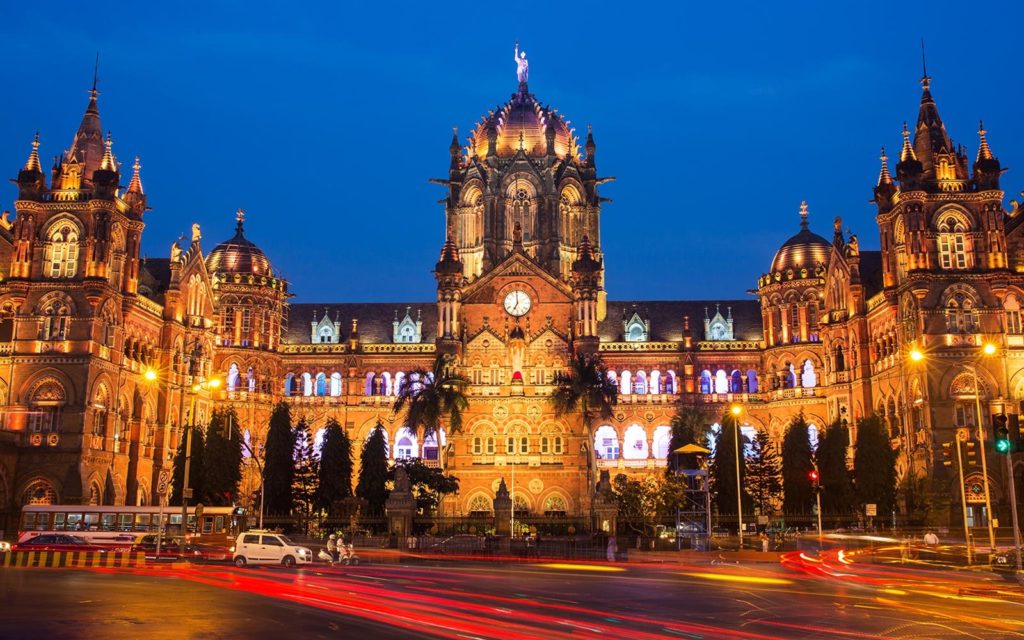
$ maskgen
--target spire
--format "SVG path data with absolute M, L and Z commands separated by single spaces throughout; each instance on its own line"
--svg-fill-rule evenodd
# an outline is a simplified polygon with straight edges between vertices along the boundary
M 802 231 L 806 231 L 809 229 L 808 218 L 809 214 L 808 207 L 806 201 L 802 201 L 800 207 L 800 212 L 799 212 L 801 219 L 800 226 Z
M 39 133 L 36 131 L 32 144 L 32 149 L 25 165 L 24 170 L 29 171 L 36 171 L 41 173 L 41 165 L 38 153 L 39 143 Z
M 905 162 L 909 160 L 917 160 L 917 158 L 913 147 L 910 142 L 910 139 L 906 121 L 904 121 L 903 124 L 902 134 L 903 138 L 903 143 L 900 155 L 900 161 Z
M 931 79 L 924 68 L 921 80 L 922 88 L 922 95 L 913 144 L 917 158 L 922 162 L 926 172 L 933 170 L 936 154 L 946 154 L 953 153 L 954 149 L 938 110 L 937 105 L 930 91 Z
M 585 144 L 586 156 L 587 164 L 593 166 L 594 164 L 596 149 L 596 144 L 593 137 L 592 130 L 592 124 L 587 124 L 587 136 Z
M 440 273 L 460 273 L 462 270 L 462 265 L 458 249 L 450 235 L 448 237 L 442 248 L 439 261 L 436 266 L 436 271 Z
M 881 165 L 881 169 L 877 184 L 878 186 L 892 184 L 892 179 L 887 164 L 888 158 L 883 147 L 882 146 L 880 155 Z
M 236 235 L 241 236 L 244 232 L 244 227 L 245 213 L 242 208 L 238 208 L 235 215 L 236 219 Z
M 588 235 L 584 234 L 577 248 L 577 256 L 572 265 L 573 271 L 580 272 L 595 272 L 600 270 L 601 262 L 595 259 L 591 242 Z
M 132 166 L 133 172 L 130 182 L 127 189 L 127 193 L 144 194 L 144 192 L 140 177 L 140 172 L 141 166 L 139 157 L 137 155 Z
M 921 83 L 924 90 L 928 91 L 931 79 L 927 73 L 925 49 L 924 39 L 922 37 L 921 42 L 922 70 L 922 74 Z
M 979 128 L 978 133 L 980 137 L 977 161 L 990 160 L 994 157 L 987 142 L 986 135 L 986 131 L 983 124 L 983 121 L 979 120 Z
M 90 98 L 81 122 L 65 159 L 76 161 L 85 165 L 83 175 L 86 180 L 91 180 L 93 172 L 98 169 L 104 153 L 104 142 L 98 107 L 98 55 L 97 57 L 97 65 L 94 75 L 92 87 L 89 91 Z
M 112 138 L 110 132 L 108 132 L 106 138 L 104 152 L 99 167 L 101 170 L 112 171 L 116 171 L 117 167 L 112 152 Z

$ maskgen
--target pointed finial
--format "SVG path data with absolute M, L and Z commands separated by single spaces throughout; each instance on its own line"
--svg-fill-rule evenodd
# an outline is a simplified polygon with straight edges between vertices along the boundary
M 921 83 L 924 90 L 929 90 L 931 78 L 928 75 L 927 71 L 924 39 L 922 37 L 921 42 L 922 72 Z
M 98 77 L 99 55 L 99 51 L 97 51 L 95 56 L 94 73 L 94 77 L 92 86 L 91 91 L 92 94 L 98 94 Z
M 987 142 L 986 135 L 986 131 L 983 124 L 983 121 L 979 120 L 979 128 L 978 132 L 980 139 L 977 160 L 988 160 L 993 159 L 993 155 Z
M 524 132 L 520 130 L 519 135 L 519 151 L 525 151 L 525 143 Z
M 906 121 L 904 121 L 903 124 L 902 134 L 903 138 L 903 143 L 900 156 L 900 161 L 905 162 L 908 160 L 917 160 L 913 147 L 910 142 L 910 136 Z
M 888 169 L 887 163 L 888 159 L 883 145 L 881 149 L 880 161 L 881 159 L 881 169 L 878 181 L 878 185 L 887 184 L 892 184 L 892 179 Z
M 103 170 L 116 171 L 116 166 L 112 152 L 112 137 L 110 132 L 108 131 L 105 142 L 105 150 L 100 165 L 100 169 Z
M 141 166 L 139 156 L 136 156 L 132 167 L 133 169 L 133 174 L 126 192 L 131 193 L 143 194 L 144 193 L 140 177 L 140 172 Z
M 245 213 L 242 208 L 238 208 L 236 212 L 236 231 L 239 233 L 243 232 L 244 223 L 245 217 Z
M 802 230 L 808 230 L 808 218 L 809 214 L 808 207 L 806 201 L 802 201 L 800 207 L 800 214 L 801 220 L 800 224 Z
M 37 130 L 32 143 L 32 149 L 25 165 L 25 170 L 37 171 L 41 172 L 41 165 L 38 154 L 39 142 L 39 134 Z

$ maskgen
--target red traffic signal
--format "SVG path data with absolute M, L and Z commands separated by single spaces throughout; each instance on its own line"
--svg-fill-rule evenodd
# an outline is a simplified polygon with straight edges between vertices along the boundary
M 814 470 L 813 470 L 808 473 L 808 476 L 812 482 L 817 483 L 819 480 L 819 475 L 818 471 Z
M 952 442 L 942 442 L 943 460 L 943 465 L 949 467 L 947 466 L 952 466 L 953 453 L 952 450 Z

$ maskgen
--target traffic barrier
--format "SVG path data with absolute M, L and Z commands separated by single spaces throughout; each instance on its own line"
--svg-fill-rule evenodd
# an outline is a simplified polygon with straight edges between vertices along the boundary
M 45 551 L 13 551 L 2 554 L 3 558 L 0 566 L 7 567 L 32 568 L 57 568 L 61 567 L 88 568 L 112 568 L 137 567 L 145 565 L 145 554 L 128 552 L 79 552 Z

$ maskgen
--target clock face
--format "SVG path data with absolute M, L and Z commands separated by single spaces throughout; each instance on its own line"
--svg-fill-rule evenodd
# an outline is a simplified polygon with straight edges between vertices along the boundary
M 530 310 L 532 303 L 531 299 L 527 293 L 521 290 L 513 290 L 507 294 L 504 300 L 504 308 L 506 312 L 515 317 L 519 317 L 524 315 Z

